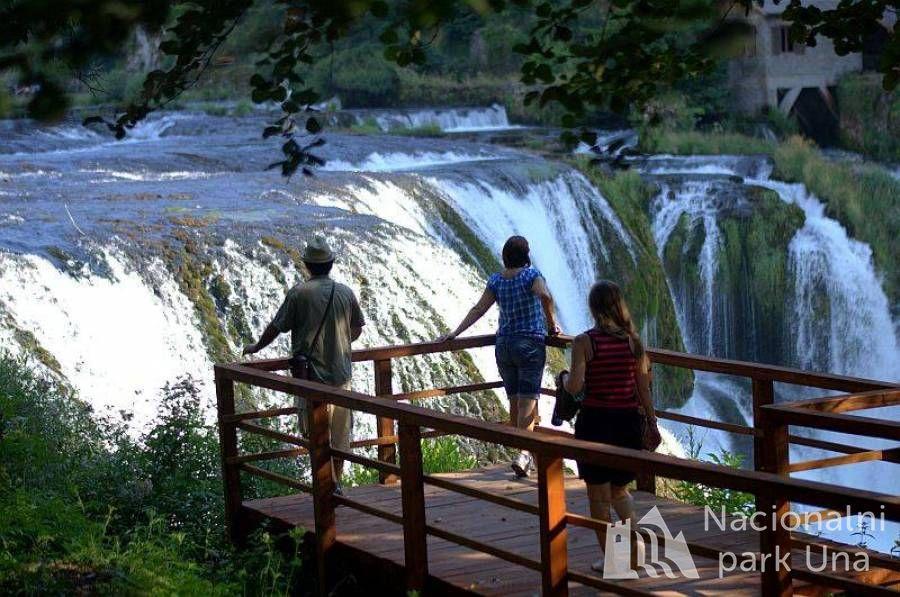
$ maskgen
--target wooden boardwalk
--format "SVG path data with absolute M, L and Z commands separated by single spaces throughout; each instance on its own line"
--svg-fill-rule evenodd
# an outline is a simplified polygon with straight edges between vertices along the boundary
M 790 530 L 791 504 L 804 504 L 826 512 L 882 513 L 887 520 L 900 522 L 900 496 L 798 478 L 791 473 L 869 462 L 900 462 L 900 445 L 885 449 L 864 449 L 865 437 L 900 442 L 900 422 L 857 413 L 900 403 L 899 384 L 651 349 L 647 350 L 653 363 L 748 379 L 753 410 L 752 424 L 724 423 L 657 409 L 660 418 L 745 436 L 753 443 L 752 471 L 575 439 L 558 431 L 538 433 L 415 406 L 415 400 L 499 388 L 502 382 L 490 381 L 396 393 L 393 384 L 393 359 L 493 346 L 494 336 L 476 336 L 447 341 L 357 350 L 352 359 L 373 362 L 375 395 L 348 391 L 277 373 L 289 368 L 286 358 L 215 366 L 215 374 L 226 515 L 230 536 L 240 544 L 253 525 L 267 520 L 282 528 L 302 527 L 315 550 L 316 594 L 325 597 L 352 572 L 365 594 L 539 594 L 556 597 L 579 594 L 756 595 L 787 597 L 796 594 L 899 595 L 900 559 L 868 553 L 869 565 L 856 572 L 821 565 L 824 540 Z M 590 518 L 583 485 L 563 471 L 567 458 L 637 472 L 637 511 L 639 518 L 656 506 L 676 541 L 683 532 L 700 578 L 660 574 L 660 567 L 644 569 L 642 578 L 612 582 L 589 568 L 599 553 L 593 529 L 606 529 L 603 522 Z M 536 457 L 537 478 L 519 481 L 500 466 L 441 476 L 423 474 L 422 439 L 455 436 L 530 452 Z M 656 496 L 656 476 L 751 494 L 760 513 L 770 513 L 753 530 L 705 529 L 704 510 Z M 299 437 L 270 424 L 273 419 L 299 416 L 298 408 L 288 406 L 241 412 L 236 409 L 235 390 L 240 383 L 306 399 L 307 437 Z M 376 416 L 378 437 L 354 441 L 349 451 L 330 446 L 328 404 Z M 334 496 L 333 457 L 377 471 L 383 484 L 351 489 L 343 496 Z M 297 495 L 246 501 L 241 478 L 249 475 L 291 488 Z M 775 383 L 852 393 L 776 404 Z M 312 482 L 272 470 L 265 462 L 308 456 Z M 843 433 L 853 438 L 844 444 L 793 433 L 796 427 Z M 792 445 L 801 445 L 838 454 L 804 461 L 791 460 Z M 747 570 L 720 574 L 719 557 L 736 553 Z M 858 561 L 859 548 L 829 543 L 829 556 Z M 269 440 L 261 452 L 245 452 L 247 435 Z M 566 347 L 571 337 L 546 338 L 548 346 Z M 377 460 L 353 451 L 377 446 Z M 791 566 L 773 566 L 785 553 L 790 555 Z
M 540 559 L 539 524 L 537 517 L 433 486 L 425 486 L 427 524 L 533 559 Z M 473 593 L 491 595 L 537 595 L 541 589 L 541 573 L 432 536 L 427 539 L 429 575 L 426 593 Z M 373 583 L 381 589 L 403 592 L 404 539 L 401 525 L 345 507 L 338 507 L 336 513 L 337 546 L 346 571 L 354 573 L 362 583 Z M 700 579 L 656 577 L 619 582 L 623 591 L 676 595 L 761 595 L 760 576 L 757 572 L 731 572 L 720 578 L 718 560 L 693 555 Z M 634 492 L 638 518 L 656 505 L 673 534 L 684 533 L 685 539 L 710 547 L 735 552 L 759 552 L 758 535 L 753 532 L 722 531 L 715 527 L 705 532 L 703 511 L 699 508 L 641 492 Z M 490 493 L 537 504 L 537 483 L 535 479 L 516 480 L 506 468 L 497 466 L 460 473 L 437 475 Z M 244 502 L 247 513 L 257 520 L 268 519 L 283 527 L 314 528 L 313 503 L 310 495 L 299 494 Z M 592 530 L 571 527 L 568 534 L 569 570 L 576 573 L 596 575 L 589 566 L 598 556 L 596 536 Z M 345 489 L 346 497 L 401 516 L 401 493 L 399 484 L 366 486 Z M 588 514 L 588 506 L 583 484 L 576 477 L 566 479 L 566 505 L 568 512 Z M 869 581 L 884 582 L 893 578 L 900 581 L 900 573 L 878 570 L 869 573 Z M 598 590 L 569 582 L 570 594 L 596 595 Z M 798 552 L 793 566 L 803 568 L 803 558 Z M 804 591 L 798 587 L 798 594 L 822 594 L 817 590 Z

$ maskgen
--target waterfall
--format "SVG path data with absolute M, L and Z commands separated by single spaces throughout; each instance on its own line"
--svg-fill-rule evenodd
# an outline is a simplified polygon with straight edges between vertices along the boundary
M 340 255 L 334 276 L 357 290 L 368 322 L 361 342 L 368 346 L 431 339 L 455 326 L 480 295 L 507 236 L 520 233 L 530 239 L 534 264 L 545 274 L 566 332 L 580 332 L 591 324 L 585 302 L 590 284 L 600 276 L 620 280 L 658 268 L 647 239 L 632 236 L 611 203 L 578 171 L 525 153 L 449 136 L 423 140 L 397 135 L 374 136 L 361 143 L 359 136 L 334 133 L 321 149 L 329 165 L 311 179 L 286 181 L 265 168 L 277 147 L 259 138 L 259 117 L 221 118 L 182 113 L 151 118 L 124 144 L 82 128 L 41 128 L 21 123 L 1 123 L 0 154 L 0 339 L 4 348 L 29 354 L 50 374 L 67 381 L 102 413 L 133 410 L 136 424 L 152 419 L 158 388 L 180 376 L 208 379 L 213 359 L 235 358 L 244 343 L 262 332 L 289 287 L 298 281 L 297 249 L 314 232 L 325 231 Z M 900 365 L 896 327 L 867 246 L 853 240 L 801 186 L 772 181 L 766 161 L 758 158 L 652 156 L 637 166 L 662 189 L 650 204 L 651 231 L 665 274 L 653 273 L 660 287 L 667 284 L 675 310 L 666 302 L 667 328 L 678 326 L 689 352 L 738 358 L 764 355 L 771 361 L 810 369 L 896 380 Z M 499 379 L 490 347 L 464 355 L 425 356 L 396 360 L 394 382 L 399 391 L 460 384 L 471 378 Z M 681 411 L 704 418 L 740 422 L 749 421 L 751 405 L 748 385 L 724 376 L 697 374 L 693 395 Z M 448 131 L 508 126 L 504 109 L 494 108 L 357 113 L 360 118 L 381 116 L 385 128 L 437 125 Z M 735 247 L 760 230 L 742 226 L 770 202 L 791 211 L 783 240 L 763 262 Z M 897 490 L 895 478 L 868 464 L 810 472 L 816 478 Z M 758 261 L 788 281 L 780 291 L 775 318 L 748 297 L 761 281 L 751 266 Z M 500 400 L 464 395 L 424 403 L 475 417 L 498 418 Z M 748 450 L 725 433 L 709 433 L 702 449 Z M 371 372 L 359 369 L 354 388 L 371 392 Z M 497 323 L 494 311 L 471 331 L 488 334 Z M 661 294 L 649 282 L 628 298 Z M 372 436 L 372 421 L 361 420 L 355 436 Z M 765 343 L 771 329 L 783 329 L 785 338 Z M 286 352 L 286 338 L 263 357 Z M 546 421 L 552 402 L 545 397 L 539 406 Z M 653 343 L 653 322 L 643 322 Z M 794 397 L 778 385 L 779 398 Z M 202 388 L 211 403 L 212 383 Z
M 788 365 L 855 376 L 895 380 L 900 370 L 900 346 L 891 316 L 890 305 L 874 267 L 869 246 L 850 238 L 840 223 L 825 215 L 824 205 L 801 185 L 784 183 L 770 179 L 771 168 L 761 159 L 750 165 L 745 157 L 693 157 L 683 159 L 661 156 L 648 162 L 647 173 L 661 177 L 662 190 L 651 206 L 653 230 L 659 252 L 662 259 L 675 230 L 686 221 L 690 234 L 686 245 L 700 234 L 703 239 L 698 266 L 703 291 L 699 297 L 690 292 L 682 280 L 669 279 L 686 346 L 692 351 L 724 357 L 724 340 L 716 335 L 727 328 L 725 320 L 729 315 L 721 304 L 718 258 L 723 248 L 719 222 L 722 215 L 744 208 L 746 189 L 754 185 L 774 191 L 783 202 L 803 209 L 804 221 L 789 243 L 786 257 L 793 291 L 785 320 L 790 328 L 791 352 L 783 356 Z M 716 178 L 716 174 L 739 178 L 741 182 L 736 186 L 731 178 Z M 724 192 L 715 185 L 728 185 Z
M 702 230 L 703 236 L 699 267 L 703 291 L 699 298 L 685 296 L 686 289 L 677 292 L 674 303 L 687 350 L 696 354 L 714 355 L 716 351 L 716 337 L 718 329 L 715 323 L 718 315 L 716 283 L 718 256 L 722 244 L 716 217 L 718 207 L 709 181 L 686 183 L 677 191 L 665 184 L 651 206 L 654 239 L 662 259 L 662 253 L 675 229 L 686 216 L 690 230 Z M 674 290 L 684 285 L 680 280 L 670 280 L 670 287 Z
M 592 326 L 586 306 L 587 291 L 602 272 L 602 265 L 612 258 L 610 242 L 624 247 L 628 252 L 621 256 L 634 260 L 634 250 L 631 238 L 606 200 L 580 174 L 568 172 L 551 180 L 530 184 L 518 192 L 482 181 L 457 182 L 432 180 L 496 255 L 509 235 L 520 234 L 529 239 L 534 265 L 543 272 L 557 302 L 562 324 L 567 331 L 579 332 Z M 612 232 L 601 230 L 601 223 L 607 223 Z
M 519 127 L 510 124 L 505 108 L 498 103 L 486 108 L 445 108 L 426 109 L 354 111 L 357 123 L 363 123 L 372 118 L 381 130 L 387 132 L 397 129 L 414 129 L 424 127 L 436 127 L 445 132 L 469 132 L 511 129 Z
M 805 219 L 788 243 L 784 257 L 791 286 L 784 308 L 789 350 L 782 358 L 784 364 L 806 369 L 895 381 L 900 373 L 900 347 L 888 300 L 873 264 L 870 247 L 851 238 L 838 222 L 826 216 L 823 203 L 799 184 L 788 184 L 770 179 L 771 168 L 765 161 L 734 157 L 695 156 L 687 158 L 658 156 L 642 165 L 645 172 L 660 177 L 662 190 L 651 206 L 653 231 L 661 259 L 665 259 L 666 250 L 678 250 L 684 258 L 690 245 L 701 235 L 698 269 L 703 292 L 697 297 L 685 281 L 669 276 L 669 284 L 685 343 L 690 351 L 726 357 L 724 339 L 716 335 L 729 328 L 720 266 L 716 264 L 724 250 L 719 222 L 726 214 L 743 209 L 745 190 L 755 185 L 775 192 L 783 203 L 801 208 Z M 748 387 L 727 376 L 700 373 L 696 376 L 694 393 L 680 412 L 702 418 L 727 421 L 726 414 L 738 412 L 746 421 L 752 420 Z M 798 473 L 799 477 L 894 494 L 900 489 L 891 464 L 874 462 Z M 706 431 L 699 438 L 703 453 L 724 449 L 747 452 L 751 444 L 724 432 Z M 852 442 L 873 449 L 892 447 L 892 442 L 800 429 L 795 432 L 838 443 Z M 777 384 L 776 391 L 780 401 L 822 395 L 825 391 L 808 391 L 785 384 Z M 884 550 L 889 549 L 900 527 L 892 523 L 869 546 Z M 792 445 L 791 460 L 798 461 L 834 455 L 823 451 Z M 895 419 L 900 415 L 900 407 L 863 411 L 859 415 Z M 672 247 L 677 229 L 686 225 L 685 247 Z M 666 423 L 684 439 L 687 429 L 684 425 Z M 847 532 L 832 537 L 854 544 L 856 539 Z
M 781 183 L 767 178 L 758 179 L 759 184 L 775 190 L 784 201 L 801 207 L 806 217 L 805 224 L 792 240 L 789 249 L 789 263 L 795 282 L 795 294 L 792 309 L 792 333 L 795 338 L 796 365 L 802 368 L 891 381 L 900 380 L 900 344 L 891 315 L 890 305 L 874 267 L 871 249 L 868 245 L 852 239 L 838 222 L 826 216 L 824 205 L 801 185 Z
M 567 332 L 578 333 L 591 325 L 586 303 L 588 289 L 614 259 L 636 264 L 633 240 L 608 202 L 581 174 L 567 168 L 522 171 L 521 159 L 515 163 L 496 158 L 488 160 L 475 159 L 463 169 L 428 170 L 427 174 L 384 175 L 373 172 L 363 174 L 362 180 L 337 192 L 317 193 L 310 199 L 318 205 L 336 207 L 360 214 L 369 214 L 439 243 L 456 245 L 462 253 L 476 250 L 466 232 L 471 231 L 497 261 L 502 246 L 509 236 L 519 233 L 529 239 L 533 263 L 544 275 L 557 303 L 562 325 Z M 436 206 L 445 206 L 463 219 L 465 230 L 447 226 L 446 212 Z M 544 420 L 549 420 L 553 401 L 542 397 L 539 407 Z M 410 156 L 398 156 L 392 164 L 407 164 Z M 456 307 L 463 309 L 473 304 L 477 294 Z M 449 317 L 444 320 L 452 327 L 457 321 Z M 422 264 L 422 272 L 430 267 Z

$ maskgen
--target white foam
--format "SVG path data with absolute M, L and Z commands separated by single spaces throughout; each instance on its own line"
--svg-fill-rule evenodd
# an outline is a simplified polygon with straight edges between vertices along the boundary
M 123 409 L 134 412 L 137 426 L 156 418 L 156 399 L 162 386 L 180 376 L 191 375 L 204 383 L 211 369 L 192 306 L 160 262 L 148 265 L 160 281 L 154 290 L 139 275 L 127 267 L 125 259 L 112 251 L 106 251 L 104 257 L 112 273 L 112 279 L 87 274 L 76 278 L 59 270 L 47 260 L 34 255 L 16 256 L 0 252 L 0 299 L 17 327 L 33 333 L 38 343 L 57 359 L 64 375 L 87 401 L 100 413 L 111 414 Z M 203 384 L 208 396 L 211 384 Z
M 371 153 L 362 162 L 352 163 L 341 160 L 329 160 L 323 170 L 332 171 L 356 171 L 383 172 L 400 171 L 442 165 L 499 159 L 502 157 L 488 154 L 477 154 L 457 153 L 452 151 L 442 152 L 432 152 L 426 151 L 413 153 L 394 152 L 382 154 L 378 152 Z

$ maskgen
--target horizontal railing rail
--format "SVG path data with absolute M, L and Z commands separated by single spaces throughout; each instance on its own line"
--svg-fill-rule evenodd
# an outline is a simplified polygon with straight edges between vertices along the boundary
M 749 378 L 752 383 L 753 426 L 713 421 L 674 412 L 658 411 L 659 418 L 752 437 L 754 445 L 754 470 L 735 469 L 710 463 L 578 440 L 564 430 L 539 428 L 537 433 L 424 408 L 407 402 L 463 393 L 494 390 L 503 386 L 496 380 L 394 393 L 392 382 L 392 359 L 492 346 L 495 336 L 475 336 L 439 343 L 421 343 L 353 351 L 353 360 L 374 362 L 375 397 L 276 373 L 287 368 L 287 359 L 272 359 L 215 367 L 226 498 L 226 512 L 232 532 L 239 537 L 241 502 L 241 472 L 312 494 L 315 513 L 317 562 L 324 588 L 325 562 L 335 539 L 334 506 L 341 505 L 403 525 L 408 588 L 423 589 L 427 572 L 427 534 L 541 572 L 544 594 L 566 594 L 568 580 L 624 594 L 646 594 L 590 575 L 568 570 L 565 543 L 566 524 L 597 530 L 607 523 L 566 511 L 562 459 L 570 459 L 639 472 L 639 489 L 655 492 L 657 476 L 742 491 L 757 497 L 757 508 L 784 514 L 792 501 L 837 511 L 877 512 L 890 520 L 900 521 L 900 497 L 791 477 L 790 472 L 876 461 L 900 461 L 900 448 L 870 449 L 788 433 L 790 426 L 811 427 L 891 440 L 900 439 L 900 423 L 843 413 L 900 404 L 900 386 L 892 383 L 652 349 L 648 349 L 652 363 Z M 456 480 L 423 474 L 421 448 L 423 438 L 454 435 L 531 452 L 538 462 L 538 505 L 496 494 Z M 536 560 L 425 523 L 423 486 L 429 485 L 540 517 L 541 560 Z M 378 471 L 381 482 L 389 483 L 401 478 L 402 515 L 332 493 L 331 456 Z M 275 408 L 245 413 L 234 412 L 234 383 L 243 383 L 307 399 L 308 435 L 307 439 L 260 425 L 259 420 L 298 415 L 296 408 Z M 328 404 L 376 415 L 378 438 L 353 441 L 350 448 L 377 446 L 377 460 L 330 446 L 326 410 Z M 774 404 L 775 382 L 855 394 Z M 262 462 L 308 455 L 312 472 L 312 484 L 255 465 Z M 803 544 L 776 521 L 760 534 L 760 557 Z M 839 582 L 827 575 L 806 570 L 792 578 L 831 588 L 861 590 L 876 594 L 883 589 L 855 581 Z M 294 447 L 255 454 L 239 454 L 237 432 L 254 434 Z M 791 464 L 787 446 L 794 444 L 836 452 L 841 455 Z M 790 594 L 791 571 L 763 571 L 764 591 Z M 691 542 L 691 552 L 713 558 L 720 550 Z M 570 337 L 547 338 L 548 346 L 566 347 Z M 555 391 L 544 388 L 541 393 L 553 395 Z

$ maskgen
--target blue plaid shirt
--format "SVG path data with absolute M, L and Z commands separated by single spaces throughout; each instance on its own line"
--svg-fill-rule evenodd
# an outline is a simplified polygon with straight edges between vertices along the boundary
M 536 279 L 543 276 L 537 269 L 529 266 L 525 268 L 512 278 L 506 279 L 499 273 L 492 274 L 486 286 L 495 295 L 500 311 L 498 336 L 524 335 L 543 338 L 547 333 L 544 313 L 539 299 L 532 291 L 532 287 Z

